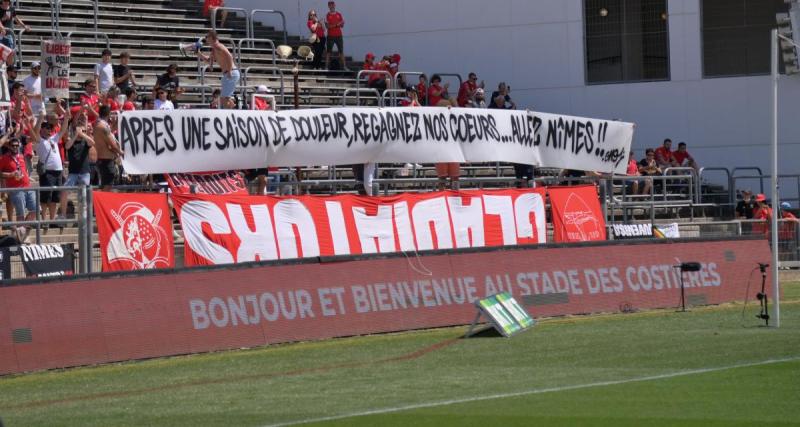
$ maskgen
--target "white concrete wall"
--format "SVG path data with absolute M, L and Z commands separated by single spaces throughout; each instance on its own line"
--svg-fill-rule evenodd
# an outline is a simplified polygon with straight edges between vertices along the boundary
M 699 0 L 669 0 L 669 16 L 671 80 L 666 82 L 585 86 L 582 0 L 340 0 L 337 5 L 345 18 L 345 51 L 360 59 L 368 50 L 378 55 L 398 52 L 403 56 L 402 69 L 427 72 L 458 72 L 464 75 L 473 70 L 493 89 L 499 81 L 508 81 L 519 106 L 550 112 L 606 118 L 619 118 L 637 123 L 635 146 L 640 156 L 644 147 L 656 147 L 667 136 L 675 142 L 685 141 L 703 166 L 760 166 L 766 174 L 770 171 L 771 105 L 770 80 L 768 76 L 735 78 L 702 79 Z M 783 78 L 780 87 L 780 173 L 799 173 L 800 145 L 800 77 Z M 280 9 L 287 13 L 290 34 L 306 34 L 305 13 L 313 6 L 323 16 L 327 9 L 325 0 L 275 0 L 267 3 L 259 0 L 227 0 L 230 6 Z

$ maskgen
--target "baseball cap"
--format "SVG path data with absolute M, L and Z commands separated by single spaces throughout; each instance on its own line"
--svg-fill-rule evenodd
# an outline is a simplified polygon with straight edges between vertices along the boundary
M 259 85 L 256 90 L 257 90 L 258 93 L 269 93 L 269 89 L 264 85 Z
M 476 94 L 483 95 L 485 94 L 485 90 L 482 88 L 477 88 L 476 93 Z
M 375 57 L 375 56 L 372 52 L 368 52 L 370 53 L 367 53 L 365 57 L 367 60 L 372 59 L 376 58 Z
M 762 202 L 766 201 L 766 196 L 764 194 L 760 193 L 756 195 L 756 201 L 761 202 Z
M 785 209 L 789 209 L 791 208 L 791 204 L 788 202 L 783 202 L 780 204 L 781 208 Z
M 40 62 L 38 61 L 34 61 L 30 63 L 30 68 L 33 68 L 40 67 Z

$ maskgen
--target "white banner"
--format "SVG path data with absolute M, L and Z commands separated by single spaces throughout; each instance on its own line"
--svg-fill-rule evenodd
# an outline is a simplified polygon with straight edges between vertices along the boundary
M 336 108 L 280 111 L 214 110 L 143 111 L 123 112 L 120 121 L 120 142 L 125 153 L 123 164 L 126 171 L 132 174 L 192 172 L 286 166 L 357 164 L 362 163 L 509 162 L 551 167 L 624 174 L 634 126 L 628 123 L 524 111 L 401 107 L 397 108 Z
M 44 98 L 63 98 L 65 99 L 69 97 L 69 78 L 71 47 L 69 40 L 60 39 L 42 40 L 41 59 L 41 67 L 42 93 Z

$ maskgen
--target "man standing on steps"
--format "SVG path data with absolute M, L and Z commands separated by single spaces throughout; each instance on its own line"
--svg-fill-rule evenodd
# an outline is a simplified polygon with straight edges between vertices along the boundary
M 336 11 L 336 5 L 334 1 L 328 1 L 329 12 L 326 16 L 326 26 L 328 30 L 326 45 L 326 69 L 330 70 L 330 58 L 334 44 L 336 45 L 339 56 L 339 60 L 342 71 L 350 71 L 346 65 L 343 49 L 343 36 L 342 29 L 345 23 L 342 14 Z
M 205 39 L 206 44 L 210 46 L 212 50 L 208 57 L 198 50 L 197 56 L 208 63 L 211 69 L 215 61 L 219 64 L 222 72 L 221 85 L 221 107 L 225 108 L 230 105 L 235 90 L 240 78 L 240 74 L 239 70 L 235 68 L 233 58 L 228 49 L 219 41 L 218 36 L 215 30 L 209 30 Z
M 119 144 L 116 139 L 108 122 L 110 114 L 110 108 L 104 105 L 99 108 L 99 118 L 93 129 L 93 136 L 97 157 L 97 161 L 96 165 L 100 179 L 100 184 L 103 191 L 110 191 L 119 174 L 117 160 L 124 156 Z

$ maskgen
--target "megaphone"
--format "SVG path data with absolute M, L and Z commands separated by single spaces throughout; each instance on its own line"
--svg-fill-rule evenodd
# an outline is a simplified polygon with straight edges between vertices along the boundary
M 203 39 L 199 38 L 196 42 L 190 43 L 179 43 L 179 49 L 181 53 L 184 57 L 188 57 L 193 56 L 202 48 L 203 44 Z

